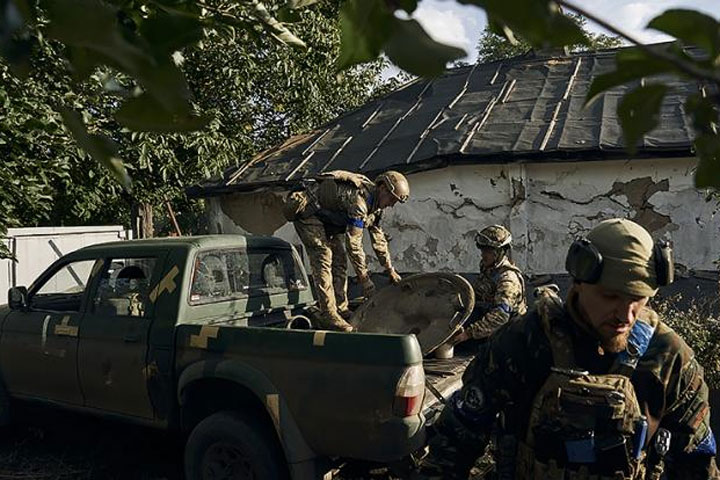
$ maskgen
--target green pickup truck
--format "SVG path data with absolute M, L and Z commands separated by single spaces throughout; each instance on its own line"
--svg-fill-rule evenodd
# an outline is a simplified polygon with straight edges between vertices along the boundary
M 176 431 L 187 436 L 185 467 L 187 479 L 254 478 L 319 479 L 339 461 L 355 459 L 383 462 L 398 461 L 423 445 L 426 413 L 438 405 L 437 395 L 426 395 L 426 378 L 434 392 L 445 393 L 457 387 L 467 358 L 433 362 L 433 372 L 424 372 L 422 354 L 415 335 L 341 333 L 313 330 L 308 318 L 314 302 L 307 276 L 293 246 L 276 238 L 230 235 L 116 242 L 90 246 L 64 256 L 47 269 L 29 288 L 16 287 L 9 290 L 9 305 L 0 307 L 0 423 L 9 421 L 14 401 L 31 401 Z

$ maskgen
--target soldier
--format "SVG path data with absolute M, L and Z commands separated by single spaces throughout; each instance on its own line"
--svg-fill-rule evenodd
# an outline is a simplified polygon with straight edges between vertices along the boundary
M 351 332 L 352 328 L 343 318 L 349 318 L 347 292 L 347 257 L 349 257 L 366 297 L 374 294 L 375 286 L 370 278 L 362 242 L 363 230 L 367 228 L 376 256 L 394 284 L 402 279 L 392 266 L 386 237 L 380 225 L 383 209 L 407 200 L 409 195 L 409 183 L 403 175 L 394 171 L 388 171 L 382 174 L 373 182 L 363 175 L 342 171 L 333 171 L 321 175 L 316 182 L 304 190 L 291 193 L 285 207 L 285 216 L 293 221 L 296 230 L 306 248 L 311 264 L 316 287 L 322 327 Z
M 481 251 L 480 273 L 473 286 L 475 291 L 476 301 L 474 315 L 477 320 L 473 322 L 467 328 L 452 339 L 452 343 L 456 344 L 469 339 L 484 339 L 509 320 L 526 313 L 525 286 L 521 271 L 512 262 L 509 257 L 509 252 L 512 240 L 512 235 L 506 228 L 500 225 L 493 225 L 482 229 L 476 237 L 476 245 Z
M 506 324 L 484 343 L 464 374 L 462 389 L 454 393 L 432 428 L 437 433 L 430 441 L 430 452 L 423 463 L 419 475 L 424 478 L 466 478 L 476 458 L 482 453 L 497 415 L 501 414 L 504 434 L 498 443 L 497 478 L 536 479 L 720 479 L 715 463 L 716 444 L 710 425 L 708 390 L 702 370 L 689 346 L 647 306 L 648 299 L 674 278 L 670 245 L 654 241 L 644 228 L 630 220 L 614 219 L 602 222 L 570 247 L 565 264 L 574 281 L 564 303 L 547 288 L 532 312 L 517 321 Z

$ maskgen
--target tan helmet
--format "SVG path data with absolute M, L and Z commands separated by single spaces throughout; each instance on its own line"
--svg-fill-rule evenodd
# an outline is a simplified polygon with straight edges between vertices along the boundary
M 375 180 L 376 185 L 384 184 L 388 190 L 396 199 L 402 203 L 406 202 L 409 198 L 410 192 L 409 182 L 405 176 L 399 172 L 390 170 L 379 175 Z
M 500 225 L 491 225 L 481 230 L 476 236 L 475 240 L 478 248 L 484 247 L 497 248 L 509 247 L 512 241 L 512 235 L 506 228 Z

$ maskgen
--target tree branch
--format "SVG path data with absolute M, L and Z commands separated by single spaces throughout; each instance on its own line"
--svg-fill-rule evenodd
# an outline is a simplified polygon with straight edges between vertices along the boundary
M 636 38 L 603 20 L 584 9 L 573 4 L 566 0 L 555 0 L 555 2 L 565 8 L 581 15 L 605 29 L 639 47 L 648 54 L 656 58 L 669 62 L 685 73 L 695 78 L 709 80 L 720 83 L 720 74 L 700 68 L 695 64 L 661 50 L 651 48 Z

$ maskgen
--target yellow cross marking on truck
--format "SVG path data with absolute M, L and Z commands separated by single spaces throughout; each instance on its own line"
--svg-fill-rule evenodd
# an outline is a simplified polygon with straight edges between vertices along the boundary
M 326 331 L 316 331 L 313 336 L 313 346 L 323 347 L 325 344 Z
M 71 316 L 67 315 L 62 318 L 62 320 L 60 324 L 55 325 L 54 329 L 54 333 L 57 335 L 77 337 L 78 335 L 78 327 L 69 325 L 70 317 Z
M 173 292 L 177 286 L 174 280 L 179 273 L 179 269 L 177 265 L 172 268 L 154 288 L 151 292 L 149 298 L 154 303 L 159 296 L 165 291 L 169 293 Z
M 266 400 L 267 408 L 272 418 L 274 424 L 277 431 L 280 432 L 280 414 L 279 407 L 280 409 L 279 400 L 279 394 L 266 394 Z
M 198 348 L 207 349 L 208 343 L 208 338 L 217 338 L 219 329 L 219 327 L 215 326 L 209 326 L 205 325 L 207 326 L 202 326 L 198 335 L 190 335 L 190 346 Z

